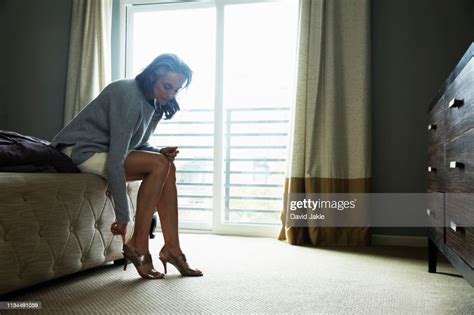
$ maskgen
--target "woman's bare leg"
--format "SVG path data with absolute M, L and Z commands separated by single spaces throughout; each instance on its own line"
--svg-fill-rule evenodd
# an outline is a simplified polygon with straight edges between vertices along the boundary
M 178 229 L 178 206 L 176 182 L 176 170 L 174 164 L 171 164 L 169 172 L 161 195 L 156 204 L 156 207 L 159 214 L 161 227 L 165 243 L 166 249 L 174 256 L 178 256 L 182 254 L 180 247 Z
M 178 206 L 176 180 L 176 172 L 174 164 L 171 164 L 169 172 L 163 190 L 156 206 L 159 214 L 161 227 L 163 235 L 165 241 L 165 245 L 160 252 L 160 259 L 170 262 L 176 266 L 183 276 L 201 276 L 203 275 L 201 271 L 197 269 L 194 270 L 190 268 L 185 259 L 181 260 L 177 259 L 182 253 L 180 246 L 178 228 Z M 175 257 L 171 262 L 170 255 Z
M 125 173 L 127 180 L 142 180 L 138 193 L 133 235 L 127 243 L 127 245 L 134 249 L 140 254 L 145 254 L 149 252 L 148 241 L 149 230 L 151 223 L 153 213 L 162 193 L 164 185 L 167 181 L 170 170 L 172 164 L 167 158 L 160 154 L 151 152 L 137 151 L 131 151 L 128 155 L 124 163 Z M 142 272 L 151 268 L 145 265 Z

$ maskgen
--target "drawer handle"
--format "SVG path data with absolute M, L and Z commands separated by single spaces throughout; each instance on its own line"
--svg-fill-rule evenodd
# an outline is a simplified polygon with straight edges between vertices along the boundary
M 456 223 L 455 223 L 452 221 L 450 221 L 450 228 L 455 232 L 457 232 L 459 228 Z
M 429 166 L 428 167 L 428 172 L 436 172 L 436 168 Z
M 450 168 L 452 169 L 459 168 L 463 168 L 464 164 L 459 162 L 453 161 L 451 161 L 449 165 Z
M 461 107 L 464 103 L 464 99 L 459 99 L 453 98 L 449 103 L 449 105 L 448 103 L 449 108 Z
M 426 212 L 428 216 L 431 216 L 431 212 L 430 209 L 427 209 Z
M 435 124 L 429 124 L 428 126 L 428 130 L 436 130 L 437 129 L 437 125 Z

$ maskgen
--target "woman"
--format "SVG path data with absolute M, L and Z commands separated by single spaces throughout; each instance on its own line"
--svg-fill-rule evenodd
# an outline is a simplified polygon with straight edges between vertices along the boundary
M 202 271 L 190 269 L 180 248 L 178 230 L 178 214 L 174 159 L 179 152 L 176 147 L 167 147 L 159 149 L 149 145 L 148 140 L 162 116 L 169 120 L 180 109 L 175 97 L 178 92 L 190 84 L 192 77 L 192 71 L 180 58 L 172 54 L 164 54 L 159 56 L 134 79 L 119 80 L 111 83 L 65 127 L 52 140 L 51 145 L 59 148 L 70 157 L 82 172 L 96 174 L 106 178 L 113 198 L 116 217 L 116 221 L 111 228 L 114 235 L 125 235 L 130 216 L 126 192 L 126 181 L 142 180 L 138 193 L 134 232 L 131 238 L 123 247 L 124 257 L 135 265 L 141 277 L 148 279 L 159 279 L 165 276 L 154 268 L 148 245 L 148 234 L 154 210 L 158 209 L 165 244 L 158 255 L 165 269 L 168 262 L 175 266 L 183 276 L 203 276 Z

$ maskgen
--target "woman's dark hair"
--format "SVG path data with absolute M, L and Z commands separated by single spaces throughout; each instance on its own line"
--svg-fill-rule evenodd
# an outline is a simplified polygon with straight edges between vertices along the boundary
M 138 82 L 140 89 L 147 99 L 154 99 L 154 86 L 158 78 L 170 71 L 172 71 L 183 74 L 185 78 L 185 82 L 183 88 L 188 87 L 192 79 L 192 71 L 187 64 L 182 61 L 179 57 L 174 54 L 162 54 L 157 57 L 139 74 L 135 78 Z M 170 119 L 180 108 L 175 98 L 174 98 L 167 103 L 168 104 L 162 106 L 165 117 L 165 119 Z

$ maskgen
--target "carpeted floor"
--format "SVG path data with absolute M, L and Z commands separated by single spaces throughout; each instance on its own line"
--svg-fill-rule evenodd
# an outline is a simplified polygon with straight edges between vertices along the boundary
M 42 301 L 42 309 L 30 312 L 37 314 L 55 313 L 60 314 L 146 314 L 169 313 L 296 313 L 407 314 L 474 314 L 474 289 L 442 258 L 436 275 L 427 273 L 426 248 L 376 247 L 353 249 L 327 249 L 292 246 L 273 239 L 208 235 L 204 234 L 182 234 L 182 246 L 192 267 L 199 267 L 206 274 L 201 278 L 184 278 L 170 265 L 166 279 L 149 281 L 141 280 L 131 264 L 125 273 L 120 266 L 109 265 L 73 275 L 3 297 L 2 301 Z M 162 267 L 156 256 L 163 242 L 159 239 L 151 241 L 157 269 L 163 271 Z

